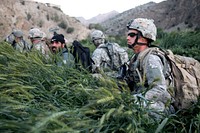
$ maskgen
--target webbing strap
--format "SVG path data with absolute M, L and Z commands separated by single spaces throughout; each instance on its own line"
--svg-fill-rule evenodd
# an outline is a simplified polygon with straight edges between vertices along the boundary
M 101 48 L 102 48 L 106 50 L 106 52 L 108 55 L 111 61 L 110 64 L 111 62 L 110 66 L 112 70 L 118 69 L 116 67 L 115 69 L 114 62 L 114 57 L 113 44 L 109 43 L 108 43 L 103 46 L 98 47 Z M 108 65 L 109 65 L 109 64 L 108 63 Z

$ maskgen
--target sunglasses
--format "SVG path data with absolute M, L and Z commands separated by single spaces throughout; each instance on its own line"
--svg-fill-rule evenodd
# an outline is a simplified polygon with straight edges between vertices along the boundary
M 137 35 L 138 35 L 138 33 L 134 33 L 132 32 L 127 34 L 129 35 L 127 36 L 134 37 Z

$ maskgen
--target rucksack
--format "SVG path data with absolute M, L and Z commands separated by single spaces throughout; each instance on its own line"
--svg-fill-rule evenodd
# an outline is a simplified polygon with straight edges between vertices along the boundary
M 128 55 L 126 51 L 126 50 L 121 47 L 116 43 L 112 43 L 108 42 L 104 45 L 99 47 L 100 48 L 104 48 L 106 51 L 111 61 L 110 64 L 112 70 L 119 70 L 120 66 L 124 64 L 124 63 L 128 61 Z
M 168 50 L 164 50 L 160 48 L 156 47 L 152 47 L 145 50 L 138 58 L 142 61 L 148 54 L 163 55 L 167 60 L 169 64 L 171 69 L 171 73 L 172 79 L 174 86 L 173 85 L 174 91 L 175 92 L 171 95 L 174 97 L 174 103 L 175 108 L 180 109 L 188 109 L 192 104 L 197 102 L 199 97 L 200 97 L 200 63 L 196 60 L 194 58 L 177 55 L 173 54 L 172 51 Z
M 90 72 L 92 71 L 92 63 L 94 63 L 91 58 L 90 55 L 90 49 L 88 47 L 84 47 L 79 41 L 75 40 L 74 40 L 72 44 L 72 48 L 70 52 L 71 52 L 75 59 L 75 64 L 76 68 L 80 68 L 80 66 L 81 66 L 86 69 Z
M 23 45 L 23 51 L 29 51 L 30 50 L 29 45 L 23 38 L 21 41 L 21 42 Z M 14 46 L 12 47 L 16 49 L 17 42 L 16 44 L 15 39 L 11 45 Z

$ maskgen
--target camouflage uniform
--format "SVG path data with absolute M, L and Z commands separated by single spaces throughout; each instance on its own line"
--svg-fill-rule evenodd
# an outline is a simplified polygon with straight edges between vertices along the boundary
M 100 48 L 97 47 L 93 53 L 92 56 L 92 60 L 94 61 L 94 65 L 92 67 L 93 71 L 94 71 L 98 69 L 102 71 L 104 70 L 102 69 L 109 69 L 111 59 L 110 61 L 110 59 L 107 52 L 104 50 L 106 49 Z M 99 47 L 100 47 L 102 46 L 106 44 L 100 44 Z
M 29 51 L 30 50 L 30 46 L 23 38 L 23 32 L 19 30 L 14 30 L 6 39 L 6 41 L 10 43 L 13 47 L 15 49 L 21 52 L 25 51 Z
M 109 43 L 113 46 L 112 47 L 113 56 L 116 56 L 115 53 L 119 54 L 121 56 L 117 59 L 119 60 L 115 60 L 111 59 L 112 53 L 109 53 L 108 49 L 106 49 L 107 45 L 105 42 L 105 37 L 102 31 L 96 30 L 92 32 L 91 35 L 92 40 L 96 47 L 96 48 L 92 55 L 92 60 L 94 61 L 94 65 L 93 63 L 92 67 L 93 72 L 98 72 L 96 73 L 100 72 L 98 71 L 105 72 L 108 76 L 117 77 L 117 73 L 119 69 L 119 67 L 123 64 L 128 61 L 128 56 L 127 52 L 116 43 Z M 113 68 L 112 66 L 112 62 L 115 66 Z
M 26 51 L 26 52 L 30 50 L 30 47 L 28 43 L 22 39 L 20 42 L 16 43 L 13 44 L 15 45 L 13 45 L 15 49 L 21 52 Z
M 45 55 L 48 54 L 48 50 L 49 51 L 47 46 L 46 46 L 45 42 L 41 41 L 36 44 L 34 44 L 32 45 L 32 49 L 38 50 L 39 51 L 43 54 Z
M 15 38 L 12 32 L 11 34 L 10 34 L 6 37 L 4 41 L 9 42 L 7 43 L 12 44 L 14 42 Z
M 168 87 L 166 83 L 165 74 L 168 73 L 166 67 L 165 68 L 161 59 L 158 55 L 152 54 L 147 55 L 145 58 L 141 58 L 141 56 L 145 50 L 139 53 L 135 54 L 132 58 L 130 62 L 128 72 L 126 76 L 126 79 L 129 86 L 132 90 L 134 94 L 138 94 L 142 92 L 146 91 L 145 96 L 146 100 L 151 100 L 153 103 L 149 106 L 159 111 L 164 111 L 167 103 L 170 103 L 171 99 L 171 95 L 168 93 L 167 88 Z M 156 36 L 156 28 L 152 20 L 145 19 L 141 18 L 139 18 L 132 21 L 127 26 L 129 30 L 133 29 L 141 32 L 143 37 L 150 39 L 155 42 Z M 145 90 L 148 88 L 150 90 Z
M 48 56 L 49 52 L 49 49 L 45 42 L 46 41 L 41 40 L 43 39 L 45 35 L 44 32 L 40 31 L 38 28 L 34 28 L 30 30 L 29 33 L 29 39 L 31 39 L 32 45 L 31 50 L 37 50 L 41 52 L 43 54 L 47 56 Z
M 136 58 L 141 56 L 139 55 L 143 53 L 142 52 L 137 55 L 135 55 L 131 60 L 130 64 L 129 65 L 128 73 L 126 78 L 128 79 L 128 84 L 133 93 L 136 94 L 140 93 L 143 91 L 147 91 L 145 95 L 145 98 L 149 100 L 153 100 L 154 102 L 155 103 L 150 105 L 154 108 L 160 109 L 158 110 L 164 111 L 165 107 L 165 103 L 170 102 L 171 98 L 171 97 L 167 90 L 167 86 L 165 78 L 165 74 L 164 74 L 166 70 L 160 58 L 156 55 L 151 54 L 144 58 L 144 59 L 141 64 L 138 63 L 140 63 L 138 58 Z M 148 88 L 151 86 L 153 87 L 149 90 L 143 90 Z M 141 65 L 141 69 L 139 69 L 139 65 Z

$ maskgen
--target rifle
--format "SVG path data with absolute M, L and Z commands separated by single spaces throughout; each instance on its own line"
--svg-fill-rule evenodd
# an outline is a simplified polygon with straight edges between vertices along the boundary
M 131 81 L 130 77 L 129 79 L 130 75 L 127 75 L 128 71 L 128 64 L 127 63 L 123 63 L 125 64 L 121 65 L 119 69 L 117 78 L 119 81 L 126 82 L 130 90 L 131 91 L 135 91 L 135 89 L 134 89 L 136 84 L 134 80 L 132 79 Z M 118 86 L 120 88 L 121 88 L 119 84 Z
M 128 68 L 126 63 L 124 63 L 124 64 L 120 66 L 118 73 L 117 79 L 124 80 L 127 73 L 127 68 Z

